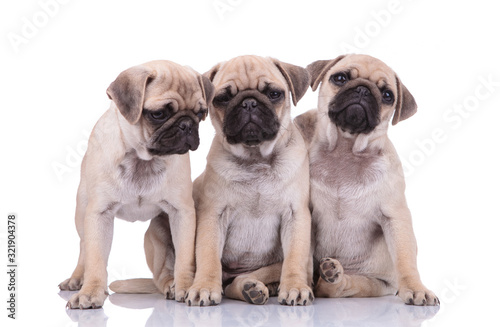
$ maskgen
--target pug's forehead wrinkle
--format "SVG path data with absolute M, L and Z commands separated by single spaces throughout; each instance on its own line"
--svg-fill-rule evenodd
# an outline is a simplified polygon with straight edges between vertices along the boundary
M 284 86 L 286 82 L 284 77 L 274 63 L 269 58 L 265 58 L 250 56 L 244 56 L 240 57 L 237 57 L 227 62 L 221 67 L 214 80 L 217 90 L 231 85 L 231 91 L 233 95 L 240 91 L 247 89 L 254 89 L 263 90 L 265 86 L 265 83 L 271 83 L 279 80 Z
M 237 87 L 233 79 L 222 84 L 223 85 L 219 87 L 218 85 L 216 88 L 216 95 L 219 95 L 228 92 L 232 95 L 234 96 L 238 91 Z
M 395 79 L 391 84 L 391 80 L 390 78 L 385 72 L 381 70 L 377 70 L 371 74 L 369 79 L 373 82 L 381 89 L 388 86 L 389 85 L 395 85 Z
M 166 104 L 171 103 L 174 111 L 181 110 L 197 108 L 199 106 L 203 107 L 205 102 L 202 99 L 202 93 L 200 87 L 190 92 L 182 93 L 176 90 L 172 89 L 162 93 L 148 97 L 144 103 L 144 107 L 150 110 L 158 110 L 164 107 Z
M 341 72 L 348 72 L 351 79 L 361 78 L 366 79 L 377 85 L 378 88 L 382 90 L 387 88 L 394 89 L 396 84 L 395 75 L 389 76 L 387 74 L 383 69 L 383 67 L 379 68 L 374 68 L 373 65 L 366 66 L 355 64 L 351 64 L 345 67 L 335 67 L 330 75 Z
M 260 67 L 268 65 L 269 61 L 267 58 L 255 56 L 248 55 L 246 56 L 242 56 L 236 57 L 232 59 L 225 63 L 229 71 L 232 71 L 238 74 L 249 76 L 253 75 L 255 71 L 257 71 Z
M 249 87 L 240 81 L 236 80 L 232 80 L 222 85 L 219 90 L 215 94 L 222 94 L 228 90 L 230 94 L 234 96 L 239 92 L 251 89 L 255 89 L 261 92 L 269 88 L 274 89 L 278 89 L 285 90 L 284 86 L 276 83 L 264 75 L 258 77 L 255 81 L 255 86 L 252 85 Z
M 359 71 L 358 67 L 349 67 L 351 68 L 347 68 L 347 70 L 349 73 L 351 78 L 353 79 L 358 78 L 360 74 L 359 75 Z
M 377 61 L 373 61 L 368 65 L 364 66 L 362 65 L 358 65 L 359 77 L 371 80 L 373 82 L 378 85 L 383 80 L 386 84 L 395 85 L 395 74 L 392 74 L 392 76 L 387 75 L 387 71 L 393 71 L 389 67 L 382 63 Z
M 168 104 L 171 106 L 174 111 L 176 111 L 180 108 L 184 107 L 184 99 L 175 92 L 169 92 L 153 97 L 147 99 L 144 104 L 144 108 L 151 110 L 160 110 Z
M 278 85 L 272 81 L 265 80 L 261 82 L 263 83 L 259 83 L 259 87 L 258 90 L 262 92 L 263 91 L 267 89 L 277 90 L 279 89 L 283 89 L 283 87 L 279 85 Z
M 186 106 L 195 106 L 201 96 L 202 98 L 202 91 L 197 78 L 197 74 L 190 68 L 176 65 L 156 67 L 156 77 L 150 80 L 147 85 L 145 97 L 146 99 L 160 97 L 167 97 L 172 95 L 170 94 L 177 94 L 177 99 L 182 99 L 186 104 Z M 184 107 L 182 106 L 179 101 L 180 108 Z
M 182 98 L 176 97 L 177 98 L 169 97 L 160 97 L 162 98 L 150 99 L 145 102 L 144 108 L 150 110 L 159 110 L 164 108 L 165 106 L 170 105 L 174 113 L 176 113 L 180 111 L 199 110 L 207 109 L 207 106 L 204 100 L 200 99 L 192 105 L 190 103 L 186 104 Z

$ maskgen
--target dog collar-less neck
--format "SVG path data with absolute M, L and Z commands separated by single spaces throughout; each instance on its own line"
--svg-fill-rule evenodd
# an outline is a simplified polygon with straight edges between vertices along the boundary
M 120 132 L 120 137 L 122 141 L 125 148 L 125 152 L 129 152 L 134 149 L 139 159 L 149 161 L 153 159 L 153 157 L 148 151 L 144 143 L 146 142 L 132 142 L 130 135 L 128 133 L 124 133 L 123 130 L 126 127 L 128 123 L 124 117 L 120 113 L 117 107 L 113 104 L 114 109 L 116 116 Z

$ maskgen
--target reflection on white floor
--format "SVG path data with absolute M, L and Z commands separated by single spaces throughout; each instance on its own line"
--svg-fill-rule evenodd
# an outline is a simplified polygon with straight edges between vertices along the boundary
M 182 303 L 166 300 L 160 294 L 148 295 L 111 294 L 102 309 L 90 310 L 67 310 L 68 317 L 68 323 L 75 322 L 78 326 L 107 327 L 108 320 L 114 317 L 105 313 L 114 306 L 131 309 L 152 309 L 152 314 L 141 324 L 148 327 L 155 326 L 191 326 L 195 327 L 208 326 L 281 326 L 285 327 L 306 326 L 394 326 L 409 327 L 420 326 L 424 321 L 432 318 L 438 311 L 440 307 L 420 307 L 404 305 L 396 296 L 389 296 L 380 298 L 346 299 L 316 299 L 312 306 L 300 307 L 291 307 L 279 305 L 276 297 L 270 299 L 266 305 L 260 306 L 247 304 L 243 302 L 225 299 L 220 305 L 211 307 L 190 307 Z M 58 293 L 66 302 L 74 292 L 62 292 Z M 137 325 L 135 321 L 131 326 Z

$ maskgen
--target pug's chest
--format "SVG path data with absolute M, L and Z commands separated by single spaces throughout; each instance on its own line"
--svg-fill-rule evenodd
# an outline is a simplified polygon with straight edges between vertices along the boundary
M 118 177 L 124 197 L 128 195 L 132 197 L 141 196 L 149 196 L 151 197 L 160 192 L 165 181 L 165 177 L 167 173 L 167 168 L 165 163 L 161 158 L 155 157 L 150 160 L 142 160 L 134 153 L 128 152 L 118 166 Z
M 134 221 L 139 220 L 144 221 L 149 220 L 155 217 L 162 211 L 159 204 L 164 198 L 166 186 L 165 179 L 167 171 L 164 161 L 158 158 L 154 158 L 148 161 L 142 160 L 131 154 L 127 154 L 120 164 L 118 170 L 119 188 L 117 191 L 117 198 L 120 205 L 116 215 L 119 218 L 130 221 Z
M 348 267 L 352 268 L 366 261 L 373 249 L 374 244 L 379 238 L 383 237 L 382 229 L 380 224 L 381 212 L 376 202 L 369 200 L 365 202 L 354 201 L 341 199 L 337 200 L 327 197 L 325 203 L 313 205 L 312 217 L 313 225 L 314 256 L 316 260 L 320 260 L 325 257 L 331 257 L 336 258 Z M 321 193 L 316 193 L 317 196 L 327 196 L 327 194 Z
M 262 214 L 258 217 L 248 212 L 244 212 L 236 210 L 233 213 L 231 220 L 228 224 L 224 244 L 222 258 L 223 269 L 226 274 L 234 276 L 256 270 L 260 268 L 283 260 L 283 255 L 280 238 L 280 218 L 276 215 L 268 214 L 270 215 Z
M 282 225 L 282 219 L 283 215 L 276 204 L 274 206 L 266 201 L 260 201 L 261 207 L 255 206 L 258 202 L 254 199 L 248 202 L 227 209 L 223 215 L 223 223 L 226 232 L 224 242 L 222 260 L 224 271 L 229 274 L 237 274 L 256 270 L 261 267 L 281 261 L 283 257 L 280 234 L 280 229 Z
M 355 154 L 350 151 L 342 148 L 338 148 L 332 151 L 320 150 L 311 158 L 310 169 L 310 178 L 313 183 L 319 183 L 325 187 L 330 189 L 334 193 L 338 192 L 347 194 L 369 192 L 375 187 L 385 178 L 389 163 L 382 153 L 376 152 L 377 153 Z
M 382 236 L 380 225 L 382 215 L 380 207 L 379 194 L 382 190 L 387 169 L 388 161 L 381 155 L 359 156 L 343 151 L 328 153 L 324 153 L 311 162 L 311 195 L 313 229 L 315 245 L 315 258 L 319 260 L 323 257 L 330 256 L 341 258 L 357 258 L 361 260 L 370 250 L 375 239 Z

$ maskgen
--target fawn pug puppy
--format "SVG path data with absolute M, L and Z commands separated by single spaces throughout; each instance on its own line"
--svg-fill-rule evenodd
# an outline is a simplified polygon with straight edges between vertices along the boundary
M 386 134 L 391 117 L 393 125 L 412 116 L 418 108 L 413 97 L 392 69 L 379 60 L 365 55 L 347 55 L 331 60 L 316 61 L 307 67 L 312 77 L 311 85 L 314 92 L 320 84 L 318 108 L 297 117 L 295 121 L 309 145 L 313 239 L 315 273 L 320 275 L 315 287 L 315 295 L 321 297 L 357 297 L 380 296 L 397 293 L 406 304 L 423 305 L 439 305 L 439 299 L 421 283 L 416 262 L 417 249 L 410 213 L 404 196 L 405 184 L 401 163 L 393 146 Z
M 276 292 L 276 286 L 279 281 L 279 303 L 290 305 L 307 305 L 313 301 L 312 284 L 312 266 L 310 250 L 309 174 L 307 149 L 300 133 L 291 121 L 289 92 L 295 105 L 304 94 L 309 85 L 309 75 L 305 69 L 273 59 L 254 56 L 242 56 L 217 65 L 205 74 L 214 83 L 215 95 L 209 107 L 210 116 L 216 132 L 207 160 L 206 170 L 194 181 L 194 194 L 197 216 L 196 262 L 197 268 L 195 279 L 186 299 L 189 305 L 214 305 L 220 303 L 224 283 L 226 296 L 256 304 L 265 304 L 269 296 L 268 285 L 272 285 L 271 293 Z
M 112 101 L 110 109 L 99 119 L 90 136 L 88 148 L 82 162 L 81 181 L 78 189 L 75 221 L 80 240 L 80 254 L 77 266 L 71 277 L 60 284 L 61 290 L 79 290 L 68 302 L 68 307 L 86 309 L 102 306 L 107 296 L 107 273 L 106 268 L 113 235 L 113 220 L 115 216 L 129 221 L 152 220 L 146 235 L 145 250 L 148 263 L 153 273 L 154 286 L 168 297 L 174 297 L 181 302 L 194 277 L 194 247 L 196 222 L 188 151 L 196 149 L 199 144 L 198 127 L 199 121 L 205 118 L 213 89 L 210 81 L 189 68 L 167 61 L 153 61 L 124 70 L 109 87 L 107 93 Z

